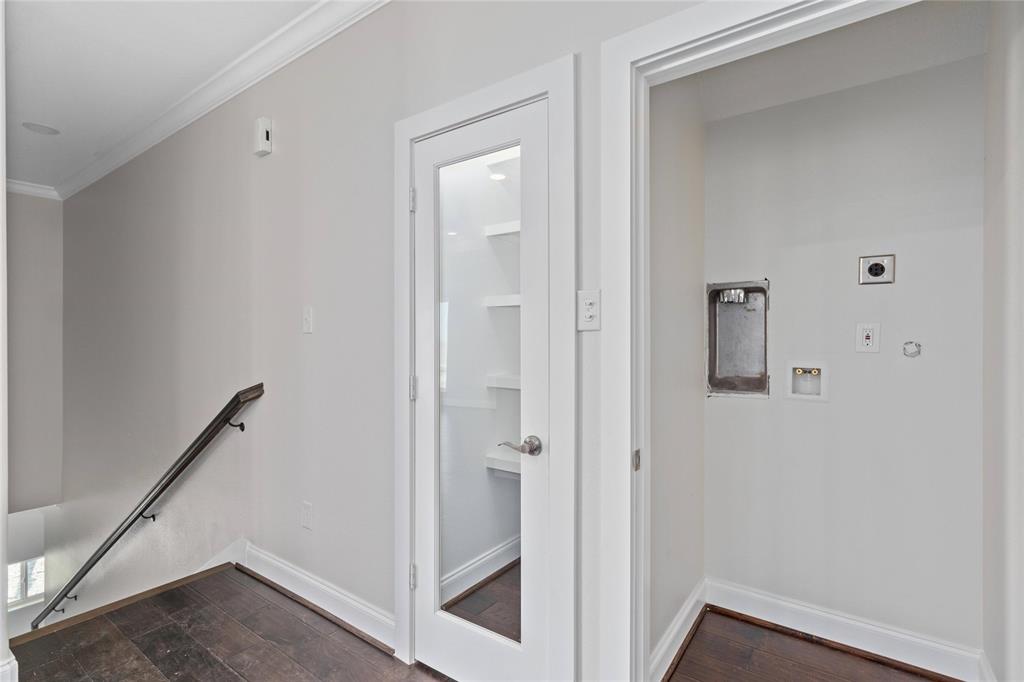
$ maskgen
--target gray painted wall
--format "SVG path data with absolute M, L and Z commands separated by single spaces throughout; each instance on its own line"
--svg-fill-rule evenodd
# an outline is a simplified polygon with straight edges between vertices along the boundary
M 580 55 L 578 158 L 581 287 L 599 287 L 599 67 L 600 41 L 681 9 L 678 3 L 394 3 L 380 10 L 65 202 L 65 392 L 65 501 L 47 541 L 56 543 L 50 570 L 71 571 L 238 386 L 260 379 L 267 383 L 267 395 L 245 415 L 249 430 L 224 437 L 165 503 L 160 522 L 131 532 L 69 614 L 140 590 L 194 568 L 233 538 L 247 533 L 259 546 L 386 611 L 393 609 L 393 130 L 394 122 L 575 51 Z M 598 334 L 581 335 L 581 596 L 584 649 L 593 648 L 596 603 L 597 502 Z M 261 115 L 275 119 L 275 152 L 262 160 L 251 155 L 253 120 Z M 301 334 L 302 305 L 315 306 L 316 334 Z M 314 530 L 300 529 L 301 501 L 314 504 Z M 596 677 L 596 655 L 583 657 L 582 677 Z
M 7 193 L 8 224 L 9 348 L 9 509 L 11 513 L 58 503 L 61 497 L 62 416 L 62 205 L 60 201 Z
M 650 238 L 651 416 L 650 560 L 651 602 L 649 646 L 653 651 L 690 593 L 704 579 L 704 430 L 705 408 L 704 345 L 704 124 L 697 80 L 684 79 L 651 89 L 651 234 Z
M 985 58 L 974 58 L 713 122 L 706 141 L 706 278 L 712 283 L 767 278 L 771 281 L 768 351 L 772 395 L 769 400 L 717 397 L 706 402 L 705 519 L 707 575 L 969 647 L 981 646 L 981 419 L 982 231 L 984 207 Z M 822 366 L 829 382 L 827 403 L 792 400 L 785 396 L 789 362 Z M 898 270 L 895 285 L 858 286 L 858 256 L 895 252 Z M 878 354 L 854 353 L 858 322 L 881 322 Z M 900 346 L 909 339 L 924 344 L 920 358 L 904 358 Z

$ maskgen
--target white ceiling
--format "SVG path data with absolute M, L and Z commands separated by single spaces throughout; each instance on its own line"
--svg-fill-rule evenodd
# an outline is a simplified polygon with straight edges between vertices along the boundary
M 706 71 L 698 75 L 702 113 L 705 121 L 713 121 L 886 79 L 986 53 L 989 24 L 988 2 L 922 2 Z
M 321 31 L 312 37 L 309 27 L 313 13 L 337 23 L 340 17 L 359 16 L 371 3 L 361 1 L 324 3 L 311 0 L 151 1 L 54 1 L 14 0 L 7 2 L 7 178 L 57 188 L 64 196 L 97 179 L 238 91 L 332 34 Z M 260 64 L 263 72 L 244 71 L 244 83 L 237 77 L 227 85 L 224 72 L 242 70 L 238 63 L 276 40 L 279 46 L 273 63 Z M 280 35 L 305 22 L 304 41 L 313 42 L 297 53 L 294 39 L 283 53 Z M 28 120 L 61 129 L 61 135 L 47 136 L 31 133 L 21 125 Z M 210 83 L 216 83 L 220 100 L 210 94 Z M 202 108 L 189 102 L 203 98 Z
M 66 198 L 386 2 L 382 0 L 11 0 L 7 1 L 7 177 L 28 184 L 27 191 Z M 985 3 L 922 3 L 701 74 L 701 98 L 706 120 L 714 120 L 975 55 L 986 50 L 987 10 Z M 38 135 L 23 128 L 24 120 L 49 125 L 63 131 L 57 136 Z

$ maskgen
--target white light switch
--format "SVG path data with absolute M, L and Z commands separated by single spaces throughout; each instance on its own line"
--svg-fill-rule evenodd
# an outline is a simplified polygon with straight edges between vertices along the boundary
M 313 506 L 311 502 L 302 502 L 301 515 L 301 526 L 305 529 L 312 530 L 313 526 Z
M 880 327 L 880 323 L 859 323 L 857 327 L 856 352 L 861 353 L 878 353 L 880 349 L 879 341 Z
M 600 330 L 601 326 L 601 290 L 586 290 L 577 292 L 577 327 L 578 331 L 591 331 Z
M 311 305 L 307 305 L 303 307 L 302 330 L 304 334 L 313 334 L 313 309 Z

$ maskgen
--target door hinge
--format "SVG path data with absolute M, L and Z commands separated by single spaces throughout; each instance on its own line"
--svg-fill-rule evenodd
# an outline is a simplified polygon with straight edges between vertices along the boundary
M 415 563 L 411 563 L 409 569 L 409 590 L 415 590 L 417 586 L 417 572 Z
M 639 471 L 640 467 L 640 449 L 635 449 L 632 454 L 632 467 L 634 471 Z
M 418 378 L 415 376 L 409 376 L 409 401 L 416 401 L 418 393 Z
M 409 189 L 409 209 L 410 213 L 415 213 L 416 209 L 416 188 L 411 186 Z

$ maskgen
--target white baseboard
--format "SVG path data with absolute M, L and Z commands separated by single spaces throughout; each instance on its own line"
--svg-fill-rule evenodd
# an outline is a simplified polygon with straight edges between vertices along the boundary
M 236 540 L 220 551 L 212 557 L 199 568 L 200 572 L 227 563 L 243 563 L 245 559 L 247 549 L 250 544 L 246 538 L 241 538 Z
M 818 607 L 721 580 L 710 578 L 705 580 L 705 600 L 709 603 L 902 662 L 967 681 L 988 680 L 985 672 L 982 652 Z
M 521 553 L 520 536 L 516 536 L 474 558 L 442 577 L 441 582 L 441 603 L 443 604 L 499 570 L 519 557 Z
M 705 581 L 701 580 L 693 589 L 671 622 L 666 631 L 660 639 L 650 655 L 647 679 L 653 682 L 660 682 L 664 676 L 688 633 L 696 621 L 705 604 Z
M 998 682 L 997 678 L 994 671 L 991 666 L 990 662 L 986 655 L 982 652 L 980 661 L 981 669 L 981 673 L 980 678 L 981 682 Z
M 250 543 L 246 543 L 244 558 L 238 562 L 323 609 L 389 647 L 393 647 L 395 639 L 395 623 L 393 615 L 361 599 Z
M 0 663 L 0 682 L 18 682 L 18 666 L 17 661 L 13 656 L 6 644 L 2 647 L 8 659 Z

